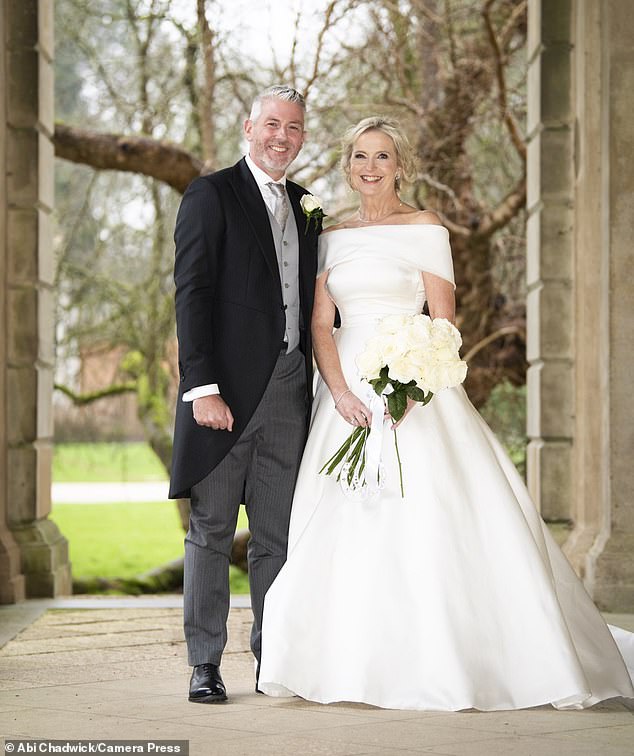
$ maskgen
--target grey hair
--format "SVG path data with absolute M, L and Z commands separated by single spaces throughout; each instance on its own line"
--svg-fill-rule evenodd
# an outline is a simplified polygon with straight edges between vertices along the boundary
M 274 98 L 288 102 L 299 104 L 304 113 L 306 109 L 305 100 L 302 94 L 292 87 L 285 85 L 272 85 L 255 96 L 253 101 L 249 117 L 250 121 L 256 121 L 260 114 L 262 109 L 262 104 L 265 99 Z
M 411 146 L 403 129 L 396 120 L 382 116 L 371 116 L 363 119 L 345 133 L 342 141 L 340 166 L 348 183 L 352 188 L 350 176 L 350 164 L 354 143 L 362 134 L 370 130 L 381 131 L 392 139 L 395 147 L 397 163 L 400 170 L 395 181 L 395 188 L 398 193 L 402 181 L 411 183 L 416 175 L 416 163 L 414 150 Z

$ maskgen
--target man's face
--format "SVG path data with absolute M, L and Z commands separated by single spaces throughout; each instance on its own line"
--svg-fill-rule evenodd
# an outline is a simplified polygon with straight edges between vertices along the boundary
M 256 120 L 247 119 L 244 124 L 244 133 L 250 145 L 249 154 L 255 163 L 275 180 L 280 179 L 301 149 L 304 137 L 304 112 L 300 104 L 284 101 L 274 97 L 268 97 L 261 104 L 261 111 Z

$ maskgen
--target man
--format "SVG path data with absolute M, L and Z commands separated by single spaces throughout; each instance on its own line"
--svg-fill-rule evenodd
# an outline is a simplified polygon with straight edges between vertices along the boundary
M 179 347 L 180 388 L 176 416 L 170 498 L 191 497 L 190 527 L 185 540 L 184 621 L 189 663 L 194 667 L 190 683 L 189 701 L 211 703 L 227 700 L 219 667 L 227 636 L 226 625 L 229 608 L 229 559 L 240 503 L 245 500 L 251 534 L 248 552 L 251 597 L 254 619 L 250 644 L 259 666 L 264 595 L 285 561 L 292 494 L 306 434 L 312 371 L 310 321 L 317 262 L 317 231 L 313 226 L 307 231 L 299 200 L 307 190 L 285 179 L 286 171 L 303 146 L 305 101 L 299 92 L 286 86 L 273 86 L 257 96 L 243 130 L 249 145 L 249 154 L 232 167 L 194 180 L 183 196 L 175 227 L 176 318 Z

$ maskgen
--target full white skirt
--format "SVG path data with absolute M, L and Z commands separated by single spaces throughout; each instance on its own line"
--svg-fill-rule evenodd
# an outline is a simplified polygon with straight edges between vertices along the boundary
M 618 644 L 539 516 L 516 469 L 461 387 L 440 392 L 427 407 L 416 406 L 397 431 L 406 495 L 401 497 L 393 435 L 385 426 L 382 455 L 387 478 L 385 488 L 375 500 L 355 501 L 345 497 L 335 478 L 317 473 L 352 429 L 332 408 L 332 400 L 323 382 L 318 382 L 310 434 L 297 483 L 289 539 L 289 559 L 266 596 L 259 687 L 270 696 L 295 694 L 316 702 L 353 701 L 400 709 L 458 710 L 472 708 L 483 710 L 514 709 L 550 703 L 559 708 L 584 708 L 606 698 L 634 695 L 624 655 L 634 667 L 634 636 L 614 629 Z M 353 389 L 359 389 L 353 360 L 368 334 L 361 328 L 342 328 L 336 335 L 343 368 Z

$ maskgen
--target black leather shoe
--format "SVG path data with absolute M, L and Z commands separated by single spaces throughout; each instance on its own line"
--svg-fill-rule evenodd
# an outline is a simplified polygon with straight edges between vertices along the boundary
M 189 693 L 189 701 L 201 703 L 217 703 L 227 701 L 226 689 L 219 671 L 219 666 L 211 663 L 202 664 L 194 666 L 190 682 Z

